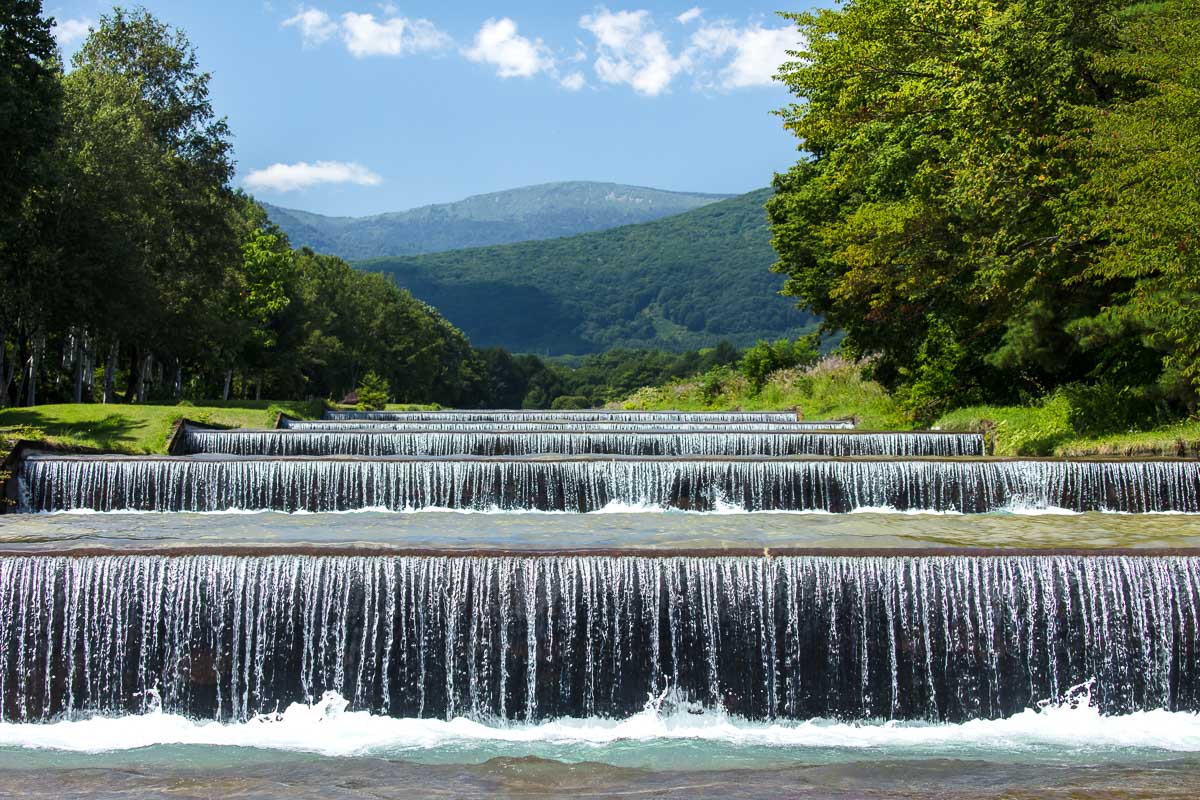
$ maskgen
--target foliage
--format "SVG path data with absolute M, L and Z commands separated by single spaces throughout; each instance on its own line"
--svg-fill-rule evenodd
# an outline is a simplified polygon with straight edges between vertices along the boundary
M 372 369 L 386 382 L 386 394 L 400 400 L 470 405 L 486 401 L 482 362 L 464 335 L 433 310 L 381 275 L 361 273 L 337 258 L 294 249 L 257 203 L 232 189 L 231 135 L 225 121 L 214 114 L 209 94 L 210 75 L 202 70 L 187 36 L 144 11 L 116 9 L 99 19 L 65 75 L 59 70 L 49 24 L 37 3 L 19 2 L 0 8 L 0 52 L 7 61 L 0 79 L 0 133 L 13 126 L 14 137 L 4 139 L 3 202 L 18 198 L 0 211 L 0 331 L 0 404 L 43 401 L 166 402 L 212 398 L 340 397 Z
M 618 403 L 621 408 L 651 410 L 675 409 L 704 411 L 727 410 L 774 410 L 794 408 L 806 419 L 834 419 L 854 417 L 864 429 L 904 429 L 909 427 L 896 403 L 880 384 L 865 377 L 862 364 L 847 361 L 839 356 L 831 356 L 805 368 L 782 369 L 770 375 L 760 389 L 756 390 L 745 376 L 726 367 L 717 368 L 697 377 L 672 381 L 660 386 L 643 388 Z
M 333 217 L 266 205 L 271 219 L 299 246 L 308 246 L 316 251 L 351 259 L 403 256 L 524 241 L 550 239 L 648 221 L 680 213 L 723 199 L 721 195 L 672 192 L 607 183 L 567 182 L 538 185 L 472 197 L 457 202 L 359 218 Z
M 388 273 L 418 297 L 436 306 L 477 344 L 546 355 L 593 353 L 614 348 L 656 348 L 676 351 L 711 346 L 723 339 L 745 346 L 763 337 L 798 336 L 812 327 L 814 320 L 777 295 L 783 282 L 767 270 L 773 259 L 762 205 L 771 192 L 762 190 L 653 222 L 563 238 L 404 258 L 378 259 L 357 264 L 365 269 Z
M 785 338 L 777 340 L 773 343 L 762 339 L 755 345 L 744 352 L 739 363 L 739 371 L 749 379 L 756 390 L 761 389 L 769 375 L 782 369 L 808 366 L 816 362 L 819 357 L 819 335 L 814 334 L 791 341 Z
M 806 45 L 780 74 L 798 100 L 780 113 L 807 156 L 776 182 L 776 196 L 767 203 L 780 272 L 788 276 L 785 291 L 844 335 L 851 355 L 872 357 L 872 375 L 898 394 L 909 416 L 925 422 L 964 402 L 1025 402 L 1071 384 L 1100 382 L 1138 394 L 1146 386 L 1178 411 L 1196 402 L 1180 385 L 1200 379 L 1200 311 L 1195 219 L 1200 212 L 1198 63 L 1200 28 L 1197 0 L 1134 6 L 1115 0 L 994 0 L 966 3 L 854 0 L 831 10 L 792 15 Z
M 357 400 L 357 410 L 381 410 L 385 408 L 389 400 L 388 392 L 389 388 L 386 380 L 372 370 L 368 372 L 361 380 L 356 390 Z
M 562 410 L 585 409 L 591 408 L 591 404 L 586 397 L 579 395 L 561 395 L 553 400 L 550 407 L 555 410 Z

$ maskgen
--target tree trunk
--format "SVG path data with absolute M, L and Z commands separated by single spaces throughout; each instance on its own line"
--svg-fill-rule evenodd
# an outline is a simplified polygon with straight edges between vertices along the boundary
M 227 369 L 225 375 L 224 385 L 222 398 L 224 402 L 229 402 L 232 383 L 233 373 L 233 369 Z
M 103 403 L 108 404 L 112 404 L 116 402 L 115 388 L 115 376 L 120 352 L 119 339 L 114 338 L 111 344 L 105 367 L 104 389 L 103 396 Z
M 147 354 L 141 362 L 139 372 L 139 380 L 137 388 L 137 403 L 142 404 L 146 403 L 147 390 L 147 386 L 153 376 L 152 372 L 154 364 L 152 354 Z
M 73 363 L 74 371 L 73 402 L 77 404 L 82 403 L 83 389 L 83 381 L 85 360 L 84 355 L 85 348 L 83 339 L 84 335 L 82 331 L 78 331 L 73 337 Z
M 0 408 L 7 407 L 9 403 L 9 394 L 8 392 L 11 372 L 7 368 L 8 361 L 6 352 L 7 342 L 7 329 L 6 318 L 0 316 Z
M 173 383 L 173 397 L 178 403 L 182 398 L 182 365 L 178 358 L 175 361 L 175 369 Z
M 27 401 L 26 405 L 31 407 L 36 405 L 36 397 L 37 379 L 40 366 L 40 362 L 42 343 L 35 334 L 31 347 L 31 354 L 29 360 L 29 379 L 27 385 Z
M 262 378 L 261 373 L 256 374 L 255 387 L 255 400 L 257 401 L 261 400 L 261 392 Z

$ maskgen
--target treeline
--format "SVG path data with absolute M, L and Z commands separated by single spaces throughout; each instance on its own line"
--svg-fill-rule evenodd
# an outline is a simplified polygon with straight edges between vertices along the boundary
M 842 346 L 853 356 L 871 358 L 873 376 L 893 390 L 913 420 L 928 421 L 956 405 L 1031 402 L 1056 392 L 1074 392 L 1120 428 L 1196 411 L 1200 372 L 1200 1 L 1132 3 L 1115 0 L 991 0 L 969 3 L 913 3 L 906 0 L 853 0 L 834 9 L 793 15 L 806 46 L 780 74 L 798 100 L 781 114 L 808 156 L 776 181 L 777 195 L 767 203 L 781 271 L 788 276 L 786 291 L 846 336 Z
M 0 5 L 0 51 L 4 60 L 0 91 L 0 405 L 74 401 L 174 402 L 182 399 L 342 397 L 372 370 L 385 377 L 395 400 L 454 404 L 479 402 L 482 362 L 464 335 L 433 310 L 380 275 L 361 273 L 338 259 L 292 248 L 255 202 L 230 187 L 233 170 L 229 129 L 210 107 L 209 81 L 185 35 L 142 11 L 115 10 L 100 21 L 65 71 L 40 2 L 25 0 Z

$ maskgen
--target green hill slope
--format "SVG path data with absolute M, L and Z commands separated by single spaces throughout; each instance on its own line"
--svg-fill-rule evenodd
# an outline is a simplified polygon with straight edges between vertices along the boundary
M 764 189 L 657 221 L 557 239 L 400 258 L 375 259 L 355 264 L 361 268 L 390 273 L 397 283 L 433 305 L 480 346 L 502 346 L 514 351 L 554 355 L 596 352 L 615 347 L 650 347 L 679 350 L 708 346 L 726 338 L 742 346 L 763 337 L 794 336 L 814 326 L 814 320 L 778 294 L 784 278 L 769 271 L 775 259 L 762 206 L 771 190 Z
M 326 216 L 264 204 L 272 221 L 286 233 L 294 247 L 307 246 L 319 252 L 355 259 L 418 254 L 531 240 L 554 238 L 648 221 L 677 214 L 723 199 L 723 195 L 684 193 L 607 183 L 566 182 L 539 185 L 471 197 L 461 201 L 362 218 Z

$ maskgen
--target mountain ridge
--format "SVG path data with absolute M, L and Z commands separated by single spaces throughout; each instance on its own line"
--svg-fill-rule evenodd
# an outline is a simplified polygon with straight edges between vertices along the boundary
M 262 202 L 271 220 L 286 233 L 294 246 L 304 246 L 351 260 L 380 257 L 414 255 L 526 241 L 557 238 L 655 220 L 692 210 L 731 197 L 713 193 L 681 192 L 607 182 L 563 181 L 470 196 L 458 201 L 360 217 L 328 216 Z
M 769 270 L 775 259 L 763 204 L 772 190 L 761 189 L 658 220 L 570 236 L 419 255 L 379 258 L 355 262 L 360 268 L 387 273 L 416 296 L 436 307 L 478 346 L 501 346 L 513 351 L 554 355 L 598 352 L 615 347 L 645 347 L 680 350 L 711 346 L 724 338 L 743 346 L 762 338 L 793 337 L 816 327 L 815 319 L 778 294 L 785 279 Z

